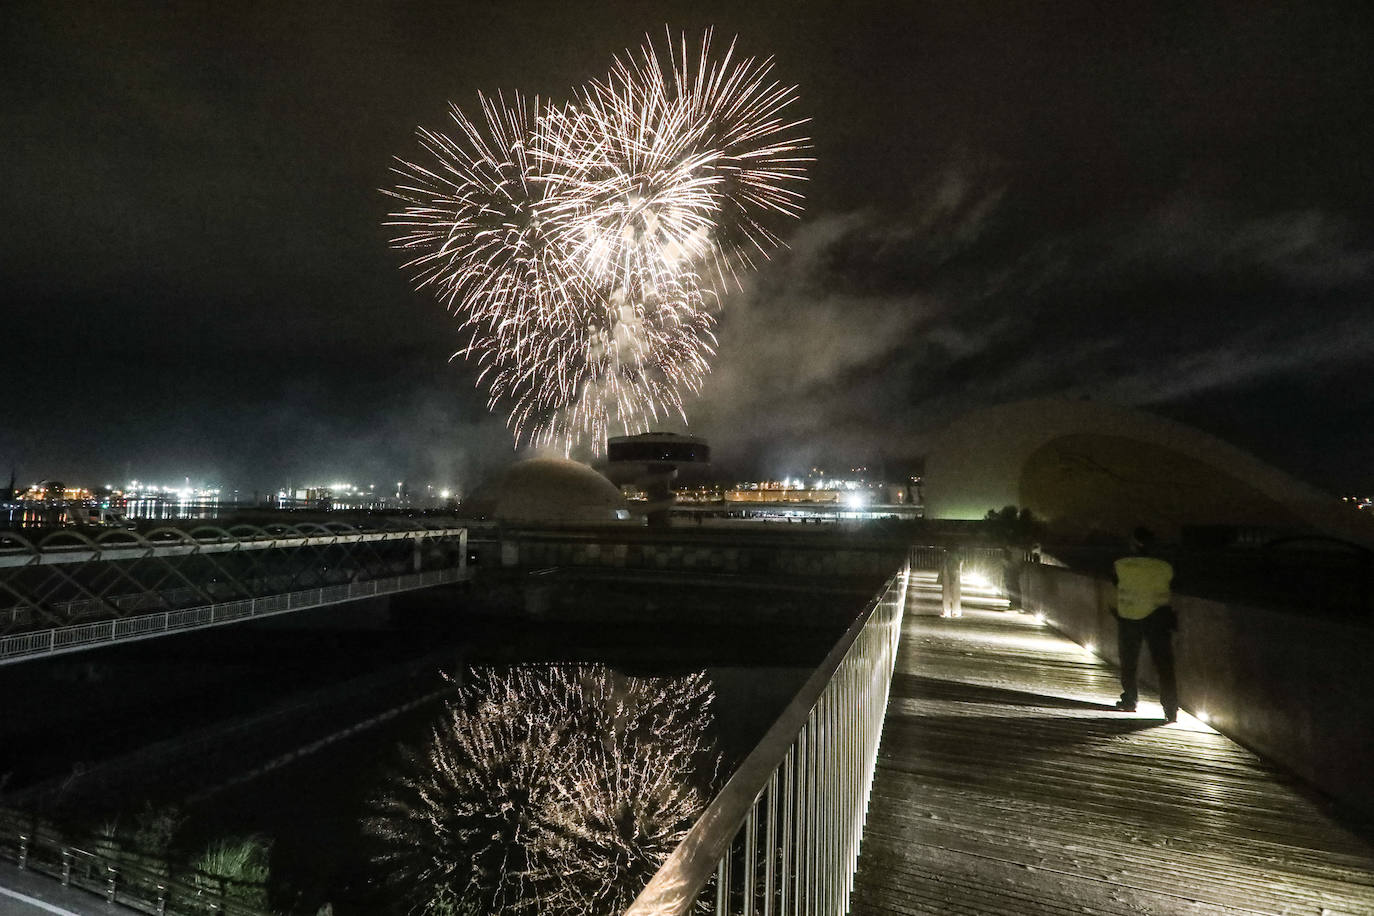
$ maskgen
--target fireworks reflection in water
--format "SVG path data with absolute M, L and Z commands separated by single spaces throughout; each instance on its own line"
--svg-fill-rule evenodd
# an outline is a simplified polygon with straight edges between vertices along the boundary
M 434 725 L 424 747 L 404 749 L 401 767 L 374 801 L 366 827 L 379 846 L 374 861 L 406 911 L 437 914 L 558 914 L 599 916 L 624 910 L 684 836 L 709 801 L 720 763 L 711 730 L 713 693 L 704 673 L 672 678 L 631 678 L 602 667 L 547 666 L 476 672 Z

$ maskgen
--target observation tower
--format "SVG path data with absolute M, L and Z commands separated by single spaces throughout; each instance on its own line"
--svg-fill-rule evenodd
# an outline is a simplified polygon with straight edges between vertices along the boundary
M 710 461 L 710 447 L 703 438 L 675 433 L 652 432 L 644 434 L 612 437 L 607 440 L 607 460 L 604 473 L 617 486 L 633 486 L 644 492 L 646 498 L 645 511 L 649 526 L 666 526 L 674 500 L 672 485 L 677 478 L 680 466 L 708 466 Z

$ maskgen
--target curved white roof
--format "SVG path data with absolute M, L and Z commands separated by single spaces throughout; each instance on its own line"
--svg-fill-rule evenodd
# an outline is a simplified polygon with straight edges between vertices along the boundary
M 517 462 L 492 477 L 477 489 L 462 505 L 465 514 L 512 522 L 535 523 L 605 523 L 622 519 L 626 504 L 618 488 L 602 475 L 587 465 L 564 458 L 534 458 Z
M 1116 500 L 1118 506 L 1099 505 L 1101 519 L 1119 519 L 1136 507 L 1118 503 L 1155 501 L 1157 510 L 1171 515 L 1173 524 L 1245 523 L 1302 524 L 1367 541 L 1371 534 L 1337 500 L 1208 433 L 1140 411 L 1091 401 L 1035 399 L 996 406 L 971 413 L 952 424 L 936 437 L 925 459 L 924 492 L 927 517 L 982 518 L 989 509 L 1010 505 L 1029 508 L 1051 519 L 1070 510 L 1054 494 L 1044 481 L 1055 476 L 1062 490 L 1069 491 L 1074 480 L 1093 481 L 1096 494 L 1076 500 L 1071 511 L 1091 514 L 1083 499 Z

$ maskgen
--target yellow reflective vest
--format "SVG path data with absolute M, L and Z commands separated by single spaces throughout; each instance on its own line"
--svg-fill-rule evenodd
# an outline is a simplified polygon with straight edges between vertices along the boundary
M 1143 619 L 1159 607 L 1171 604 L 1171 583 L 1174 572 L 1172 566 L 1164 560 L 1145 556 L 1134 556 L 1119 559 L 1114 563 L 1117 580 L 1117 611 L 1120 617 L 1130 619 Z

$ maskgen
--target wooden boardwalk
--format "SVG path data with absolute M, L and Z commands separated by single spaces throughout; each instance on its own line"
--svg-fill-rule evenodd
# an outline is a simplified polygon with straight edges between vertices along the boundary
M 960 619 L 940 619 L 919 603 L 909 606 L 885 726 L 851 909 L 852 916 L 887 914 L 1155 914 L 1248 913 L 1329 915 L 1374 914 L 1374 844 L 1334 821 L 1323 807 L 1280 771 L 1185 714 L 1173 725 L 1164 725 L 1158 704 L 1142 703 L 1140 714 L 1123 714 L 1111 709 L 1119 689 L 1113 669 L 1027 615 L 973 610 Z

